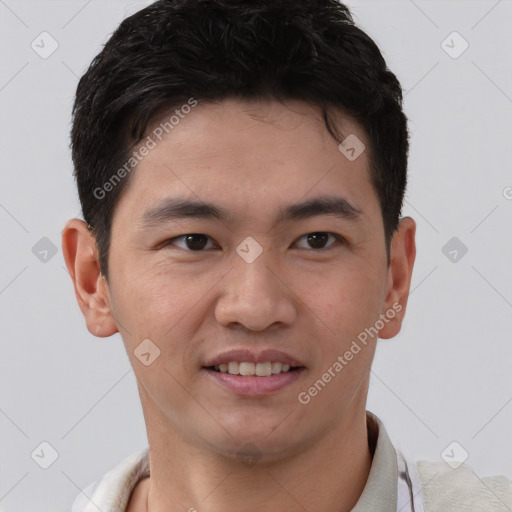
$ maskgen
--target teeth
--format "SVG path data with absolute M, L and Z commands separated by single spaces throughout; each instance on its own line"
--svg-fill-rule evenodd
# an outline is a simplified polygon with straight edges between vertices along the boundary
M 235 375 L 239 374 L 239 363 L 237 362 L 229 362 L 228 365 L 228 373 Z
M 261 363 L 243 362 L 232 361 L 232 362 L 220 364 L 214 367 L 217 371 L 234 375 L 251 376 L 258 376 L 262 377 L 269 376 L 273 374 L 285 373 L 290 370 L 290 365 L 279 362 L 265 362 Z
M 240 362 L 239 365 L 239 374 L 246 376 L 256 375 L 255 374 L 255 370 L 256 366 L 254 363 L 246 362 Z
M 259 363 L 255 365 L 255 374 L 258 376 L 262 376 L 262 377 L 271 375 L 272 373 L 272 365 L 269 361 L 264 363 Z

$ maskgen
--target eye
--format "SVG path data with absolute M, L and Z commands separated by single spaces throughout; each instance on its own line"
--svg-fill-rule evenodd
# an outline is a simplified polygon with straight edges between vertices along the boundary
M 208 243 L 212 239 L 206 235 L 198 233 L 191 233 L 168 239 L 159 246 L 162 248 L 173 245 L 189 251 L 198 252 L 209 248 L 213 248 L 216 246 L 207 247 Z M 305 240 L 309 245 L 309 247 L 300 247 L 303 248 L 311 248 L 319 250 L 328 249 L 337 243 L 344 243 L 344 238 L 334 233 L 328 232 L 313 232 L 304 235 L 298 239 L 301 240 Z M 333 240 L 328 246 L 327 244 L 330 235 Z
M 308 244 L 314 249 L 327 249 L 331 247 L 337 243 L 335 242 L 344 243 L 344 238 L 334 233 L 326 232 L 313 232 L 302 236 L 299 240 L 305 239 Z M 334 237 L 334 242 L 326 246 L 329 236 Z
M 183 235 L 167 240 L 159 246 L 162 248 L 171 245 L 176 245 L 186 250 L 194 251 L 198 252 L 204 249 L 210 239 L 207 235 L 194 233 Z M 179 245 L 174 242 L 177 241 L 183 241 L 185 247 Z

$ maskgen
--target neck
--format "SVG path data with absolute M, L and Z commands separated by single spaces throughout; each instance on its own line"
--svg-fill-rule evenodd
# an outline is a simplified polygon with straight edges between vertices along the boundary
M 196 512 L 233 512 L 242 510 L 264 512 L 272 512 L 276 510 L 320 512 L 342 512 L 352 510 L 363 490 L 369 474 L 372 460 L 369 444 L 365 410 L 361 407 L 356 413 L 347 411 L 347 417 L 322 437 L 307 447 L 295 451 L 293 455 L 268 462 L 259 462 L 252 464 L 242 464 L 236 457 L 230 458 L 187 442 L 174 431 L 163 429 L 147 429 L 150 448 L 150 477 L 138 491 L 138 500 L 142 506 L 136 511 L 157 512 L 183 511 Z

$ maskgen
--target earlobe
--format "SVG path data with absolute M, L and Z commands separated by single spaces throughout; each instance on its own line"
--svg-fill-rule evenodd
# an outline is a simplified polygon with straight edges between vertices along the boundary
M 387 281 L 387 290 L 383 313 L 391 320 L 379 331 L 379 337 L 385 339 L 391 338 L 395 336 L 399 333 L 406 309 L 416 253 L 415 239 L 416 223 L 411 217 L 405 217 L 400 220 L 399 226 L 393 237 L 391 245 L 390 265 L 389 265 Z
M 95 239 L 85 222 L 79 219 L 73 219 L 67 222 L 62 232 L 62 247 L 65 263 L 72 280 L 78 304 L 86 322 L 89 333 L 99 337 L 106 337 L 118 332 L 117 326 L 112 316 L 108 289 L 100 270 Z

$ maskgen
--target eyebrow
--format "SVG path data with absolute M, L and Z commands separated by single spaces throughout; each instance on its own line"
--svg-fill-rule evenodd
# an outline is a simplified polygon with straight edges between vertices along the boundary
M 169 221 L 194 218 L 199 219 L 214 219 L 228 222 L 234 218 L 227 210 L 215 204 L 199 201 L 194 201 L 182 198 L 169 198 L 143 213 L 138 219 L 142 228 L 149 228 Z M 322 196 L 304 202 L 291 204 L 281 209 L 275 221 L 276 224 L 292 221 L 296 221 L 323 215 L 331 215 L 346 220 L 354 221 L 359 220 L 363 213 L 360 209 L 343 197 L 335 196 Z

